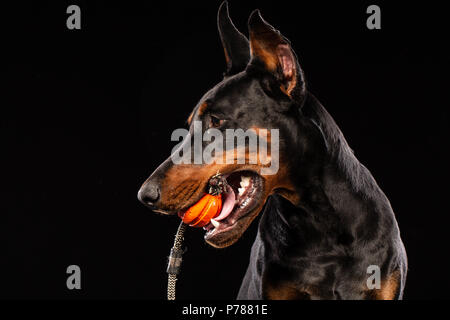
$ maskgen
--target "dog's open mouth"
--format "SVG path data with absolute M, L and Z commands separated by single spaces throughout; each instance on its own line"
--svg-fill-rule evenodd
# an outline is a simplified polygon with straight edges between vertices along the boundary
M 206 231 L 205 240 L 209 240 L 225 232 L 232 230 L 240 219 L 246 217 L 259 203 L 261 199 L 263 179 L 259 175 L 251 171 L 238 171 L 225 176 L 227 184 L 226 188 L 222 194 L 223 199 L 223 203 L 221 211 L 218 216 L 211 220 L 209 224 L 204 227 Z

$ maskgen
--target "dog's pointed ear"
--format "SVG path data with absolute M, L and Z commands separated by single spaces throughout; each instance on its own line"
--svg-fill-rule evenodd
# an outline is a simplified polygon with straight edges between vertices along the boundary
M 259 10 L 254 10 L 249 17 L 248 25 L 250 38 L 251 64 L 260 65 L 268 71 L 272 73 L 280 83 L 280 89 L 291 98 L 303 96 L 306 90 L 303 72 L 298 62 L 296 55 L 291 46 L 290 42 L 262 18 Z
M 221 40 L 224 50 L 227 67 L 227 69 L 224 76 L 229 76 L 235 74 L 244 70 L 250 60 L 249 43 L 246 37 L 236 29 L 229 16 L 228 5 L 227 1 L 223 1 L 219 8 L 217 19 L 218 28 Z

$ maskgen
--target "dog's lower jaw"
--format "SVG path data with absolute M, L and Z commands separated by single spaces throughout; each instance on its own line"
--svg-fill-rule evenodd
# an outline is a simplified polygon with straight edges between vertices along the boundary
M 263 203 L 247 215 L 242 217 L 235 222 L 233 227 L 228 231 L 222 233 L 215 237 L 209 237 L 205 234 L 205 242 L 215 248 L 225 248 L 231 246 L 239 240 L 249 227 L 254 219 L 259 215 L 265 202 Z
M 261 191 L 262 195 L 258 205 L 248 213 L 237 220 L 232 228 L 228 231 L 218 235 L 217 237 L 208 237 L 208 232 L 205 236 L 206 243 L 216 248 L 224 248 L 232 245 L 238 241 L 250 226 L 253 220 L 255 220 L 262 212 L 266 203 L 271 195 L 278 194 L 296 206 L 300 203 L 300 196 L 298 192 L 294 191 L 290 188 L 280 187 L 270 191 L 271 186 L 264 182 L 264 187 Z

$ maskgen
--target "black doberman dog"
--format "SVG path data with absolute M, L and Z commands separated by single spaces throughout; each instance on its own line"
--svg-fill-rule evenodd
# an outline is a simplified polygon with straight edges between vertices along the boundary
M 368 170 L 357 160 L 336 123 L 320 103 L 307 89 L 303 72 L 289 41 L 263 19 L 256 9 L 248 20 L 249 40 L 235 28 L 228 15 L 228 5 L 224 1 L 218 11 L 218 27 L 225 53 L 227 70 L 222 81 L 204 95 L 189 117 L 190 131 L 194 121 L 201 121 L 203 131 L 213 127 L 223 132 L 227 129 L 279 128 L 279 171 L 272 175 L 261 175 L 262 164 L 176 164 L 169 158 L 145 181 L 138 194 L 139 200 L 155 211 L 166 214 L 175 214 L 195 204 L 206 192 L 210 178 L 220 171 L 235 190 L 236 206 L 226 218 L 209 226 L 205 235 L 206 242 L 215 247 L 226 247 L 238 240 L 257 215 L 263 211 L 256 240 L 253 245 L 249 265 L 238 295 L 238 299 L 401 299 L 406 280 L 407 258 L 394 214 L 389 201 Z M 380 280 L 377 287 L 368 286 L 369 266 L 378 267 Z M 245 192 L 238 191 L 239 183 L 246 188 Z

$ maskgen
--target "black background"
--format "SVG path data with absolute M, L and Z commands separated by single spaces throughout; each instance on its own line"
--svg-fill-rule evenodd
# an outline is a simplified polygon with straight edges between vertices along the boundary
M 2 75 L 3 80 L 0 109 L 2 163 L 1 167 L 0 262 L 0 298 L 166 298 L 166 260 L 179 219 L 155 215 L 138 202 L 136 194 L 142 182 L 168 156 L 173 146 L 169 136 L 174 129 L 186 126 L 186 118 L 202 94 L 221 79 L 226 64 L 216 27 L 216 13 L 220 1 L 147 2 L 73 1 L 38 2 L 2 9 Z M 449 298 L 448 222 L 447 193 L 449 116 L 444 97 L 448 82 L 444 83 L 443 69 L 449 62 L 441 47 L 449 36 L 443 29 L 442 7 L 427 1 L 419 6 L 409 2 L 402 3 L 298 1 L 230 1 L 230 13 L 237 27 L 247 35 L 246 24 L 249 13 L 256 8 L 261 9 L 263 17 L 290 39 L 307 76 L 309 87 L 335 119 L 361 162 L 367 166 L 389 198 L 396 213 L 409 258 L 409 275 L 404 298 L 409 299 Z M 203 231 L 191 229 L 187 235 L 188 248 L 177 292 L 179 298 L 231 299 L 236 296 L 248 262 L 249 250 L 257 229 L 255 222 L 238 243 L 220 251 L 203 244 Z M 82 291 L 66 289 L 66 267 L 72 264 L 80 265 L 82 272 Z M 379 4 L 382 11 L 382 30 L 367 30 L 366 9 L 369 4 Z M 66 7 L 74 3 L 81 7 L 82 30 L 66 29 Z

